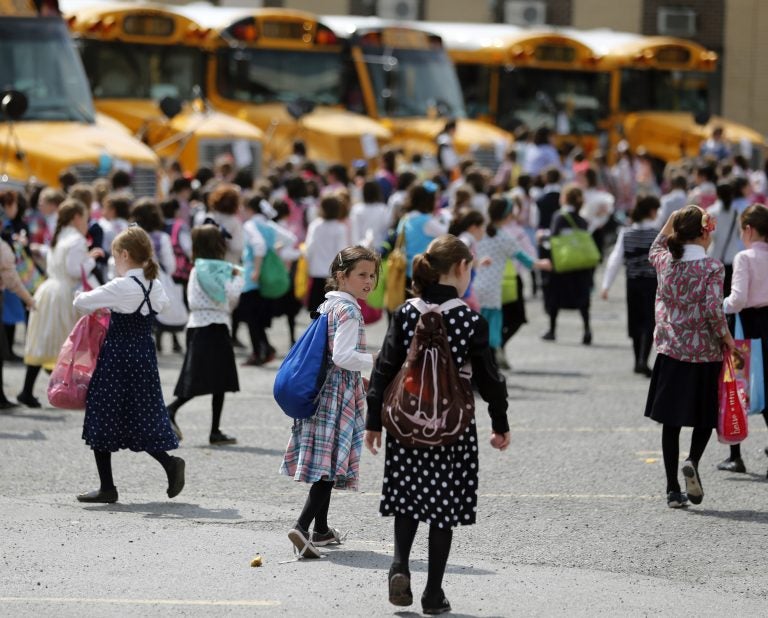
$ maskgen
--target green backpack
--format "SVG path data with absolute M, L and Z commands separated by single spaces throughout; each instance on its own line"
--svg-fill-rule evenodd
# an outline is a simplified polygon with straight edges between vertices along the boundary
M 275 241 L 275 232 L 269 226 L 257 223 L 258 228 L 269 248 L 263 258 L 259 278 L 259 290 L 262 297 L 269 299 L 278 299 L 285 295 L 291 288 L 291 280 L 290 275 L 284 263 L 274 249 Z

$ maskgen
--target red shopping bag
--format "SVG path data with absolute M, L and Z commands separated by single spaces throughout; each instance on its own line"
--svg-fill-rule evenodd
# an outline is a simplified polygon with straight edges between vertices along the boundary
M 718 439 L 723 444 L 737 444 L 746 439 L 748 434 L 747 417 L 746 413 L 748 409 L 747 395 L 742 381 L 738 381 L 731 354 L 726 353 L 720 378 L 719 393 L 720 404 L 719 408 L 717 429 Z
M 89 385 L 109 325 L 110 313 L 106 310 L 98 310 L 93 313 L 82 317 L 76 324 L 62 347 L 50 378 L 47 393 L 50 404 L 57 408 L 79 410 L 85 409 L 86 398 Z

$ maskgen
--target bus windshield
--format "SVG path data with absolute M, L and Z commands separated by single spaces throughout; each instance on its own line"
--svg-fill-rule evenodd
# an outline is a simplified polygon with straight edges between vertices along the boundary
M 427 116 L 436 111 L 440 116 L 466 117 L 461 90 L 453 65 L 443 51 L 429 50 L 413 50 L 364 47 L 364 58 L 370 75 L 378 109 L 380 115 L 392 117 Z
M 117 98 L 158 100 L 168 96 L 188 101 L 198 96 L 196 88 L 203 83 L 203 51 L 191 47 L 131 44 L 79 39 L 83 61 L 95 98 Z
M 219 89 L 223 96 L 230 99 L 258 104 L 276 102 L 288 103 L 297 99 L 303 99 L 319 105 L 339 105 L 341 100 L 341 83 L 342 67 L 341 54 L 337 51 L 314 52 L 270 49 L 247 49 L 231 50 L 222 50 L 219 66 Z
M 0 18 L 0 90 L 14 89 L 22 92 L 28 97 L 28 108 L 22 120 L 53 121 L 84 121 L 90 123 L 94 122 L 94 109 L 87 81 L 79 59 L 70 39 L 64 23 L 59 18 L 15 18 L 7 20 Z
M 501 75 L 498 105 L 499 126 L 507 130 L 513 130 L 523 124 L 532 129 L 545 126 L 561 134 L 598 134 L 600 121 L 606 118 L 609 112 L 610 75 L 606 73 L 581 71 L 503 68 Z
M 690 112 L 695 114 L 709 112 L 709 77 L 707 73 L 690 71 L 648 70 L 624 69 L 621 75 L 621 111 L 673 111 Z

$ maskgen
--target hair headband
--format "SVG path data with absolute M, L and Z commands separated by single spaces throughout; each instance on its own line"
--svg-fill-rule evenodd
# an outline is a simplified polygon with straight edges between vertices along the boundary
M 225 240 L 228 239 L 232 239 L 232 236 L 225 228 L 219 224 L 211 217 L 206 217 L 202 224 L 207 225 L 212 225 L 216 227 L 220 232 Z

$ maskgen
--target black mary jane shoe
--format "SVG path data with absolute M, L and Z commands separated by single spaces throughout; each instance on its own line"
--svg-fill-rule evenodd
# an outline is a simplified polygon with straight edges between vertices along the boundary
M 116 503 L 118 500 L 118 493 L 116 488 L 105 490 L 100 489 L 78 495 L 75 497 L 79 502 L 86 503 Z
M 41 408 L 42 406 L 41 402 L 35 397 L 33 395 L 22 392 L 17 397 L 17 401 L 22 404 L 30 408 Z
M 441 589 L 436 597 L 430 598 L 425 595 L 422 595 L 422 610 L 424 614 L 431 615 L 435 615 L 450 612 L 452 608 L 442 589 Z
M 738 473 L 746 473 L 746 468 L 744 463 L 741 458 L 732 459 L 727 459 L 721 462 L 717 466 L 718 470 L 731 472 Z
M 413 597 L 410 584 L 410 573 L 405 570 L 399 569 L 395 567 L 391 567 L 389 571 L 388 587 L 389 591 L 389 602 L 393 605 L 400 607 L 406 607 L 412 605 L 413 601 Z
M 232 445 L 237 444 L 237 439 L 233 436 L 228 435 L 220 431 L 215 431 L 217 432 L 212 432 L 209 436 L 209 444 L 215 446 L 228 445 Z
M 185 484 L 185 461 L 179 457 L 171 456 L 172 462 L 170 469 L 168 472 L 168 485 L 167 494 L 169 498 L 173 498 L 180 494 Z
M 0 398 L 0 410 L 6 410 L 18 407 L 19 404 L 11 401 L 6 398 L 2 398 L 1 400 Z

